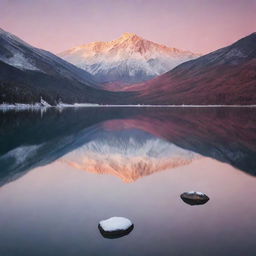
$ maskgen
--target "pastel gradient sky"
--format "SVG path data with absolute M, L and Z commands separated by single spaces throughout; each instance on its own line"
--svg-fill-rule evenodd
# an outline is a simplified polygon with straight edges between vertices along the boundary
M 133 32 L 147 39 L 170 46 L 202 53 L 206 53 L 227 45 L 251 33 L 256 31 L 256 0 L 0 0 L 0 27 L 20 37 L 35 46 L 57 53 L 75 46 L 94 41 L 106 41 L 115 39 L 125 32 Z

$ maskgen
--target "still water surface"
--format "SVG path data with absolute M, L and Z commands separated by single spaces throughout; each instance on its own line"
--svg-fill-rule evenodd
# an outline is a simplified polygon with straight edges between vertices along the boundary
M 127 255 L 138 256 L 148 255 L 241 256 L 256 256 L 255 238 L 256 234 L 256 178 L 256 110 L 233 108 L 204 109 L 188 108 L 83 108 L 79 109 L 49 110 L 45 112 L 0 112 L 0 231 L 0 256 L 38 256 Z M 122 216 L 131 219 L 135 227 L 129 235 L 116 239 L 107 239 L 102 237 L 97 227 L 99 221 L 114 216 Z M 182 192 L 192 190 L 203 191 L 211 198 L 205 205 L 193 206 L 185 204 L 179 197 Z

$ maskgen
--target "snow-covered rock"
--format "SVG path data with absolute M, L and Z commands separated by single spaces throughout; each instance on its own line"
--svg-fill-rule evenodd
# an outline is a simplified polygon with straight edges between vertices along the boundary
M 201 192 L 191 191 L 187 192 L 185 192 L 180 195 L 181 199 L 186 203 L 192 205 L 198 205 L 205 204 L 208 200 L 209 202 L 209 197 L 205 194 Z
M 132 222 L 128 219 L 123 217 L 111 217 L 111 218 L 104 220 L 100 221 L 100 223 L 99 223 L 102 229 L 106 232 L 111 232 L 121 230 L 126 230 L 132 226 Z
M 98 226 L 101 233 L 104 237 L 109 238 L 116 238 L 129 234 L 132 230 L 134 226 L 132 222 L 128 219 L 123 217 L 111 217 L 111 218 L 104 220 L 100 221 Z
M 124 33 L 121 37 L 115 40 L 107 42 L 95 42 L 79 46 L 63 52 L 59 54 L 59 56 L 77 66 L 94 75 L 99 82 L 115 82 L 119 81 L 127 83 L 141 82 L 147 80 L 164 73 L 170 70 L 183 62 L 199 57 L 200 55 L 159 44 L 144 39 L 132 33 Z

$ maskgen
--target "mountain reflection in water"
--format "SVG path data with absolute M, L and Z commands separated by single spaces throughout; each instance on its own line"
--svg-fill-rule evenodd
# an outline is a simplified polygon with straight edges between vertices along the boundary
M 97 173 L 104 173 L 113 174 L 128 182 L 134 181 L 140 177 L 159 171 L 174 168 L 178 166 L 190 164 L 194 160 L 203 156 L 210 157 L 222 162 L 225 162 L 251 175 L 256 175 L 256 109 L 248 108 L 82 108 L 78 109 L 65 109 L 61 112 L 51 109 L 42 115 L 38 112 L 0 112 L 0 162 L 1 168 L 0 183 L 3 184 L 17 178 L 36 167 L 48 164 L 58 159 L 76 168 Z
M 91 135 L 91 140 L 87 143 L 63 157 L 61 160 L 66 163 L 76 168 L 100 174 L 106 173 L 116 175 L 126 182 L 132 182 L 141 177 L 152 174 L 155 172 L 173 168 L 191 163 L 193 159 L 198 158 L 197 154 L 179 147 L 160 138 L 137 129 L 126 129 L 119 131 L 105 130 L 104 123 L 101 130 L 95 129 L 98 131 Z M 118 122 L 114 123 L 119 127 Z

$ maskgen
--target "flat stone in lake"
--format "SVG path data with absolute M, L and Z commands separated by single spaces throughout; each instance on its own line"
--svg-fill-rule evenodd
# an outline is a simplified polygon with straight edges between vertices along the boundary
M 205 194 L 201 192 L 189 191 L 191 192 L 185 192 L 180 195 L 181 199 L 186 203 L 190 205 L 200 205 L 204 204 L 209 201 L 209 197 Z

